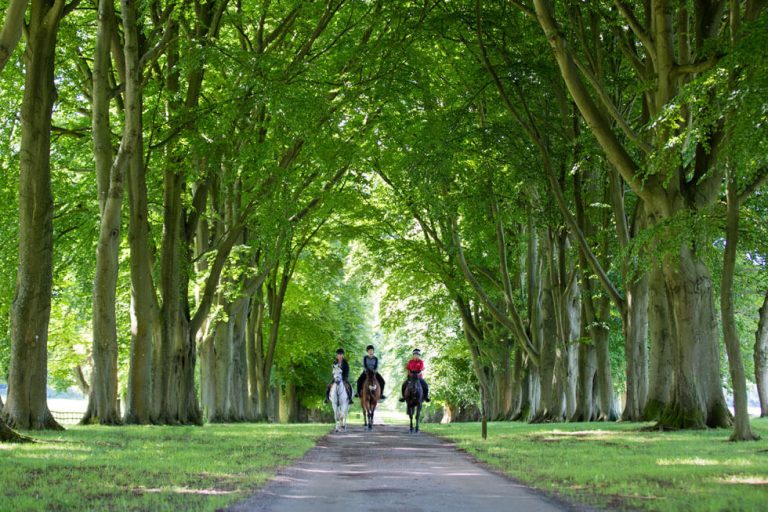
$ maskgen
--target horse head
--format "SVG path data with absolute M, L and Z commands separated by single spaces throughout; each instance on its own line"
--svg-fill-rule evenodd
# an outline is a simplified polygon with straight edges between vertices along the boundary
M 337 365 L 333 367 L 332 372 L 333 376 L 333 380 L 338 384 L 340 384 L 342 380 L 343 374 L 341 367 Z

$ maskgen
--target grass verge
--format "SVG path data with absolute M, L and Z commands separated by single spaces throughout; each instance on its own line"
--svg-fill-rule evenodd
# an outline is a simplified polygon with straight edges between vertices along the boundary
M 604 508 L 628 510 L 679 511 L 751 511 L 766 510 L 768 495 L 768 420 L 755 420 L 752 427 L 763 437 L 759 442 L 732 443 L 727 441 L 728 430 L 666 432 L 642 432 L 640 424 L 558 424 L 534 425 L 515 423 L 489 423 L 489 435 L 486 441 L 481 440 L 479 424 L 428 425 L 427 430 L 455 442 L 461 448 L 498 470 L 532 487 L 564 497 L 568 500 Z
M 227 424 L 195 427 L 75 427 L 64 432 L 35 432 L 34 437 L 40 442 L 24 445 L 0 444 L 0 510 L 26 511 L 87 510 L 176 511 L 185 510 L 206 511 L 218 509 L 244 498 L 271 477 L 279 469 L 305 454 L 329 429 L 328 425 Z

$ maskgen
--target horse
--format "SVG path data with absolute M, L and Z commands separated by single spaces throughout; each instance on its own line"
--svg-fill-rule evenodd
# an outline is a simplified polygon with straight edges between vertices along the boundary
M 347 420 L 347 416 L 349 408 L 349 398 L 346 387 L 343 381 L 341 368 L 338 366 L 333 367 L 333 381 L 330 392 L 330 397 L 336 423 L 334 431 L 338 433 L 340 429 L 346 432 Z
M 376 372 L 366 368 L 366 375 L 360 392 L 361 406 L 363 410 L 364 426 L 370 431 L 373 427 L 373 415 L 381 395 L 381 387 L 376 376 Z
M 410 433 L 414 433 L 414 426 L 413 422 L 414 412 L 416 416 L 415 434 L 419 432 L 420 418 L 423 400 L 424 396 L 424 392 L 420 382 L 418 372 L 409 372 L 409 377 L 407 381 L 404 393 L 404 396 L 410 421 Z

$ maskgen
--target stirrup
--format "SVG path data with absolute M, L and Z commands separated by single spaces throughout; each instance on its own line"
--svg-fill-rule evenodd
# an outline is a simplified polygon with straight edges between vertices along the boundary
M 404 397 L 400 397 L 399 400 L 399 402 L 405 402 L 405 398 Z

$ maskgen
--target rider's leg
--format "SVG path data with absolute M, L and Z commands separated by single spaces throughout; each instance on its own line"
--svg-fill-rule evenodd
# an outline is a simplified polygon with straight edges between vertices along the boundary
M 352 389 L 351 385 L 348 381 L 344 381 L 345 387 L 346 387 L 350 405 L 354 403 L 352 397 Z
M 356 392 L 355 395 L 356 397 L 360 395 L 360 394 L 365 377 L 365 372 L 363 371 L 357 380 Z
M 384 394 L 385 381 L 382 376 L 378 373 L 376 373 L 376 376 L 380 386 L 381 392 L 380 400 L 381 399 L 382 400 L 386 398 Z
M 328 403 L 330 400 L 330 391 L 333 381 L 327 385 L 327 386 L 324 403 Z
M 430 402 L 429 393 L 429 388 L 426 382 L 423 378 L 420 378 L 420 382 L 423 390 L 424 392 L 424 401 L 426 402 Z
M 399 399 L 400 402 L 404 402 L 405 401 L 404 394 L 407 383 L 407 381 L 403 383 L 401 387 L 401 396 Z

